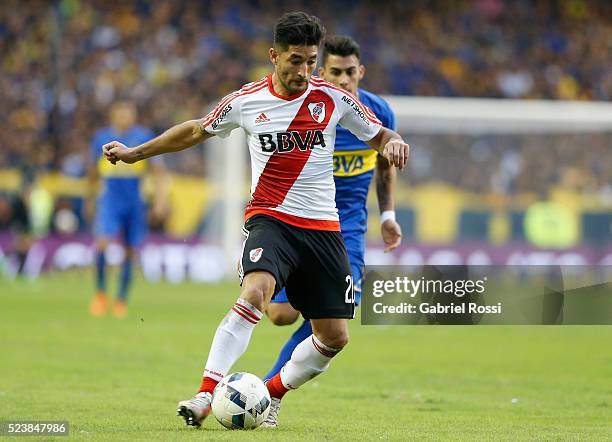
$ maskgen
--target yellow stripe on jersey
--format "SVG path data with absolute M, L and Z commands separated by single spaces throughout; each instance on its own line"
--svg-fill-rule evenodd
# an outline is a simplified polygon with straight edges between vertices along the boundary
M 357 150 L 335 151 L 333 157 L 333 164 L 334 176 L 344 176 L 342 177 L 359 175 L 370 171 L 375 168 L 377 155 L 376 151 L 372 149 L 365 149 L 361 150 Z
M 132 164 L 128 164 L 120 161 L 113 165 L 101 156 L 98 162 L 98 170 L 101 177 L 139 177 L 144 175 L 147 167 L 146 160 L 137 162 Z

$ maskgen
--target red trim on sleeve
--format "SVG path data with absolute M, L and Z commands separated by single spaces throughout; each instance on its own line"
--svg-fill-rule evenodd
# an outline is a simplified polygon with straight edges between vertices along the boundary
M 231 101 L 238 97 L 254 93 L 265 88 L 266 86 L 266 82 L 265 78 L 257 82 L 247 85 L 238 91 L 236 91 L 228 95 L 221 100 L 210 113 L 203 117 L 201 124 L 204 128 L 211 124 L 221 113 Z

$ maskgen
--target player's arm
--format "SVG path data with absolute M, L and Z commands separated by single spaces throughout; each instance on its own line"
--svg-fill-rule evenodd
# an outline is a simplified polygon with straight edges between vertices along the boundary
M 130 164 L 154 156 L 171 152 L 177 152 L 183 150 L 199 143 L 213 136 L 202 128 L 201 124 L 201 120 L 190 120 L 171 127 L 160 135 L 134 148 L 128 148 L 124 145 L 116 141 L 103 145 L 103 151 L 104 155 L 107 160 L 114 164 L 118 161 L 122 161 Z
M 408 159 L 409 153 L 409 146 L 398 133 L 390 129 L 382 127 L 379 131 L 367 144 L 375 150 L 390 163 L 389 164 L 403 170 Z
M 379 154 L 377 160 L 375 177 L 377 198 L 381 215 L 381 232 L 385 247 L 385 252 L 388 252 L 400 246 L 402 233 L 400 225 L 396 222 L 394 204 L 395 186 L 397 174 L 395 168 L 389 163 L 390 162 Z

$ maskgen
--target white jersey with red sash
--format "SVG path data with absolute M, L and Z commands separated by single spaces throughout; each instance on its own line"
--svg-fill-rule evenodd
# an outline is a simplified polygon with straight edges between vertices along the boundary
M 200 123 L 206 132 L 224 137 L 237 127 L 242 127 L 246 131 L 251 159 L 252 175 L 251 198 L 245 210 L 246 219 L 258 214 L 266 214 L 289 224 L 308 229 L 340 231 L 339 219 L 335 201 L 335 189 L 333 175 L 333 157 L 337 124 L 351 131 L 359 140 L 368 141 L 380 131 L 381 123 L 376 116 L 353 95 L 318 77 L 312 76 L 306 91 L 287 97 L 279 96 L 272 87 L 272 78 L 270 74 L 262 80 L 246 85 L 239 90 L 226 96 Z

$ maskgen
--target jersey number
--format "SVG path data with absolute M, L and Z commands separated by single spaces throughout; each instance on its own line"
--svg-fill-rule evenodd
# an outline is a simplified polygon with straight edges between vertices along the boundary
M 346 283 L 347 282 L 348 286 L 345 293 L 345 303 L 354 304 L 355 302 L 355 297 L 354 290 L 353 279 L 351 275 L 347 275 L 345 279 Z

